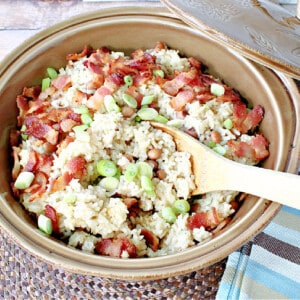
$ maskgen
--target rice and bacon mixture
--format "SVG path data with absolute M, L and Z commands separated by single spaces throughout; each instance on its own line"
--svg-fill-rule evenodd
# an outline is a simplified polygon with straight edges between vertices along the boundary
M 158 42 L 153 49 L 144 50 L 139 49 L 127 56 L 122 52 L 113 51 L 105 47 L 94 49 L 86 46 L 81 53 L 66 55 L 67 65 L 58 70 L 49 67 L 40 86 L 25 87 L 16 100 L 19 111 L 17 129 L 11 132 L 12 153 L 14 162 L 12 172 L 12 188 L 15 196 L 36 221 L 39 229 L 64 241 L 70 246 L 95 254 L 124 258 L 160 256 L 178 252 L 208 240 L 230 221 L 231 216 L 239 207 L 240 195 L 234 191 L 219 191 L 192 198 L 190 193 L 195 187 L 189 153 L 176 151 L 176 146 L 170 135 L 152 127 L 149 121 L 154 120 L 179 128 L 229 159 L 252 165 L 257 164 L 268 156 L 268 140 L 256 131 L 265 113 L 260 105 L 249 108 L 238 93 L 218 79 L 206 73 L 200 61 L 193 57 L 182 57 L 177 50 L 169 49 L 163 42 Z

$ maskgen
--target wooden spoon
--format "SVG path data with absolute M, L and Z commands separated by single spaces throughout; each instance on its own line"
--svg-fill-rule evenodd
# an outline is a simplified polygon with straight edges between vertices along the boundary
M 231 190 L 243 192 L 267 199 L 281 204 L 300 209 L 300 176 L 242 164 L 228 159 L 216 153 L 212 150 L 184 132 L 161 123 L 151 122 L 152 126 L 165 132 L 172 136 L 177 146 L 177 150 L 191 153 L 191 160 L 193 171 L 195 178 L 196 189 L 191 193 L 194 195 L 202 194 L 213 191 L 224 190 Z

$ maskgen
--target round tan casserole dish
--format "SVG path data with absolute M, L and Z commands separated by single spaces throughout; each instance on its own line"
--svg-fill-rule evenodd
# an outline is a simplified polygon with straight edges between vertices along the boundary
M 139 259 L 118 259 L 93 255 L 69 248 L 64 244 L 54 239 L 42 235 L 10 192 L 10 167 L 9 130 L 15 126 L 17 111 L 15 100 L 16 95 L 20 93 L 23 87 L 38 84 L 48 66 L 58 68 L 65 65 L 65 54 L 79 52 L 86 43 L 94 47 L 107 46 L 113 49 L 128 52 L 135 49 L 153 47 L 157 41 L 164 41 L 169 46 L 180 51 L 184 55 L 195 56 L 208 66 L 211 73 L 224 79 L 226 83 L 240 92 L 242 96 L 254 104 L 262 104 L 266 110 L 261 129 L 270 142 L 270 156 L 263 167 L 296 173 L 299 156 L 299 121 L 300 113 L 299 94 L 296 86 L 292 80 L 281 74 L 273 72 L 242 57 L 237 53 L 224 48 L 204 35 L 191 28 L 162 8 L 151 8 L 133 7 L 119 9 L 117 8 L 104 10 L 79 16 L 54 26 L 36 35 L 10 54 L 0 65 L 0 134 L 1 138 L 0 153 L 0 194 L 0 224 L 11 236 L 19 244 L 31 253 L 61 268 L 78 273 L 133 280 L 156 279 L 189 272 L 212 264 L 222 259 L 241 246 L 265 227 L 280 208 L 278 204 L 248 196 L 230 224 L 210 241 L 180 253 L 163 257 Z

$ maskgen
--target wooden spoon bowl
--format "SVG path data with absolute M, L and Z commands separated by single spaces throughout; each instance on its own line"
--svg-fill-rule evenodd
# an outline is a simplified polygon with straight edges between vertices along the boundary
M 264 198 L 281 204 L 300 209 L 300 176 L 291 174 L 242 164 L 228 159 L 218 154 L 186 133 L 173 127 L 168 126 L 164 124 L 155 122 L 151 122 L 152 126 L 165 132 L 172 136 L 177 146 L 177 150 L 191 153 L 191 160 L 193 171 L 195 178 L 196 189 L 191 193 L 194 195 L 202 194 L 213 191 L 224 190 L 231 190 L 243 192 Z

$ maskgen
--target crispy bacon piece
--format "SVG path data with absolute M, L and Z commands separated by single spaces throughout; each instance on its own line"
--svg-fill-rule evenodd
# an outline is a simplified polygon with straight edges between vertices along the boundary
M 71 81 L 71 77 L 67 75 L 61 75 L 51 81 L 51 85 L 55 87 L 58 90 L 63 90 L 68 87 L 71 86 L 72 82 Z
M 86 45 L 85 44 L 83 51 L 79 53 L 69 54 L 66 55 L 66 60 L 70 60 L 75 61 L 80 59 L 89 54 L 89 47 Z
M 213 99 L 214 98 L 216 97 L 208 91 L 204 91 L 199 93 L 198 93 L 195 98 L 201 103 L 203 104 Z
M 37 153 L 33 150 L 31 150 L 29 154 L 29 157 L 27 162 L 24 168 L 24 171 L 33 172 L 35 171 L 35 167 L 37 166 L 38 160 Z
M 188 60 L 192 68 L 193 67 L 197 69 L 200 69 L 201 67 L 201 62 L 195 58 L 193 57 L 189 57 Z
M 37 114 L 42 113 L 44 113 L 46 110 L 50 105 L 50 103 L 45 101 L 42 99 L 38 99 L 35 101 L 29 101 L 29 110 L 27 111 L 27 115 L 35 113 Z
M 75 121 L 71 119 L 65 119 L 60 122 L 60 127 L 63 132 L 70 132 L 74 126 L 78 125 L 78 122 Z
M 133 66 L 132 67 L 128 61 L 127 61 L 122 57 L 118 57 L 118 58 L 112 61 L 109 66 L 109 75 L 116 74 L 120 74 L 121 76 L 122 77 L 126 75 L 129 75 L 138 74 L 138 69 Z
M 98 49 L 97 48 L 96 52 L 92 53 L 89 57 L 87 61 L 87 66 L 92 72 L 95 65 L 96 66 L 96 70 L 95 68 L 94 71 L 100 71 L 100 69 L 97 69 L 97 67 L 101 67 L 102 68 L 105 64 L 110 62 L 110 52 L 111 52 L 108 48 L 104 47 L 102 47 Z M 103 73 L 103 71 L 102 69 L 100 74 Z
M 234 127 L 242 133 L 246 133 L 250 130 L 254 129 L 262 120 L 264 115 L 264 111 L 262 107 L 262 106 L 259 105 L 255 106 L 248 114 L 246 104 L 239 102 L 238 103 L 234 103 L 233 108 L 233 114 L 234 118 L 233 123 L 234 123 Z
M 103 74 L 99 74 L 95 73 L 93 74 L 93 78 L 89 83 L 88 81 L 87 87 L 88 89 L 93 90 L 97 89 L 103 85 L 105 78 L 104 80 L 104 76 Z
M 20 174 L 21 167 L 19 159 L 19 153 L 20 149 L 14 146 L 12 147 L 13 153 L 12 152 L 14 163 L 12 170 L 12 179 L 15 181 L 18 176 L 19 172 Z
M 46 131 L 44 137 L 46 141 L 53 145 L 56 145 L 58 141 L 58 137 L 59 135 L 58 131 L 53 128 L 49 126 L 47 128 L 46 126 L 44 127 L 48 129 Z
M 159 51 L 165 49 L 167 49 L 167 45 L 163 42 L 159 41 L 160 42 L 157 42 L 154 49 L 155 51 Z
M 194 100 L 195 96 L 193 90 L 189 89 L 188 89 L 180 91 L 175 97 L 173 97 L 170 101 L 170 106 L 176 111 L 180 111 L 184 109 L 187 103 L 190 103 Z
M 232 149 L 236 156 L 240 157 L 244 157 L 249 159 L 255 162 L 261 161 L 269 156 L 269 152 L 267 148 L 268 146 L 268 142 L 262 135 L 258 134 L 250 141 L 252 142 L 248 143 L 241 141 L 237 141 L 231 140 L 227 142 L 228 146 Z
M 79 157 L 75 157 L 68 161 L 67 165 L 66 166 L 68 173 L 73 177 L 71 178 L 81 179 L 84 175 L 86 172 L 86 164 L 87 164 L 86 160 L 82 157 L 78 156 Z
M 23 90 L 22 95 L 26 97 L 27 98 L 34 100 L 36 100 L 40 94 L 41 92 L 41 87 L 39 86 L 35 86 L 31 87 L 24 87 Z
M 82 105 L 83 101 L 83 100 L 87 99 L 87 94 L 79 90 L 76 90 L 74 94 L 72 100 L 72 104 L 73 102 L 74 106 L 78 106 Z
M 47 141 L 51 144 L 53 145 L 57 144 L 58 138 L 58 132 L 49 125 L 48 124 L 44 124 L 43 120 L 42 120 L 37 117 L 32 116 L 28 116 L 27 118 L 26 116 L 24 122 L 26 126 L 26 134 L 30 134 L 36 138 L 38 139 L 42 139 Z
M 18 146 L 19 143 L 20 131 L 13 129 L 11 129 L 9 133 L 9 138 L 10 146 Z
M 152 231 L 143 228 L 141 231 L 141 235 L 143 235 L 146 241 L 147 246 L 151 248 L 154 252 L 158 250 L 159 244 L 159 239 Z
M 137 199 L 132 197 L 126 197 L 128 198 L 123 198 L 123 201 L 127 208 L 129 212 L 128 213 L 128 218 L 137 216 L 140 210 L 139 203 Z
M 73 176 L 67 172 L 65 172 L 65 173 L 57 178 L 51 182 L 50 183 L 50 188 L 51 192 L 54 192 L 62 190 L 68 185 L 73 178 Z
M 35 200 L 41 196 L 46 190 L 47 187 L 48 177 L 44 172 L 40 171 L 39 171 L 35 173 L 35 176 L 33 181 L 30 187 L 24 190 L 27 193 L 31 194 L 31 195 L 28 200 L 30 202 L 34 201 Z
M 186 117 L 187 113 L 187 111 L 183 110 L 182 111 L 178 111 L 174 112 L 176 113 L 176 118 L 179 119 L 184 119 Z
M 255 152 L 251 145 L 243 141 L 239 141 L 230 140 L 227 144 L 233 151 L 236 156 L 238 157 L 242 157 L 247 158 L 253 160 L 255 159 Z
M 129 62 L 129 66 L 135 70 L 142 71 L 149 71 L 155 68 L 156 68 L 155 63 L 155 56 L 153 56 L 150 54 L 146 52 L 143 52 L 141 56 L 137 57 Z M 136 73 L 135 71 L 134 73 Z
M 223 87 L 225 87 L 225 91 L 224 95 L 220 96 L 217 97 L 217 101 L 220 102 L 229 102 L 234 103 L 241 102 L 241 99 L 239 94 L 237 93 L 232 89 L 226 86 Z
M 95 245 L 95 250 L 98 254 L 105 255 L 113 257 L 118 257 L 119 259 L 122 255 L 123 251 L 127 251 L 128 255 L 132 258 L 137 257 L 137 255 L 136 246 L 132 243 L 127 239 L 127 238 L 123 237 L 122 238 L 114 239 L 109 238 L 107 239 L 103 239 Z
M 251 145 L 253 148 L 255 152 L 255 158 L 260 161 L 263 160 L 269 156 L 269 152 L 268 149 L 269 143 L 266 138 L 262 135 L 261 134 L 257 134 L 251 141 Z
M 142 56 L 144 52 L 144 50 L 140 48 L 138 49 L 137 49 L 133 52 L 131 53 L 130 57 L 133 59 L 135 59 Z
M 193 68 L 190 71 L 186 72 L 182 72 L 177 75 L 171 80 L 165 82 L 162 87 L 165 92 L 172 96 L 176 96 L 180 89 L 187 85 L 196 77 L 198 73 L 197 69 Z
M 134 76 L 133 81 L 133 85 L 136 86 L 144 84 L 149 80 L 152 79 L 152 72 L 150 71 L 140 71 L 138 75 Z
M 51 168 L 53 164 L 53 159 L 55 158 L 51 155 L 36 153 L 37 159 L 37 163 L 35 167 L 35 170 L 41 171 L 46 174 L 48 174 L 51 172 Z
M 74 141 L 74 137 L 68 136 L 63 140 L 62 140 L 60 144 L 58 145 L 57 150 L 57 154 L 60 154 L 62 150 L 68 146 L 68 144 L 69 144 Z
M 126 197 L 128 198 L 124 198 L 123 201 L 127 208 L 129 209 L 138 203 L 138 200 L 136 198 L 130 197 Z
M 19 110 L 19 114 L 17 118 L 18 122 L 18 126 L 21 126 L 24 120 L 24 117 L 29 109 L 29 105 L 28 101 L 24 96 L 20 95 L 18 95 L 16 99 L 17 106 Z
M 87 102 L 87 107 L 88 107 L 94 110 L 98 110 L 102 107 L 104 99 L 104 98 L 106 95 L 110 95 L 112 94 L 112 90 L 105 86 L 101 86 L 101 87 L 97 89 L 93 96 L 90 97 Z
M 56 123 L 59 123 L 64 120 L 66 119 L 70 119 L 73 120 L 78 123 L 81 123 L 81 118 L 80 114 L 75 113 L 71 108 L 52 108 L 47 114 L 46 119 L 52 121 Z
M 50 205 L 46 205 L 45 208 L 45 216 L 49 218 L 51 220 L 53 231 L 56 234 L 60 233 L 59 232 L 59 220 L 58 215 L 55 209 L 55 208 Z
M 215 227 L 220 223 L 220 219 L 218 215 L 217 211 L 215 207 L 213 207 L 211 211 L 205 212 L 198 212 L 189 217 L 187 221 L 187 228 L 191 230 L 202 227 L 202 226 L 206 229 L 211 229 Z

